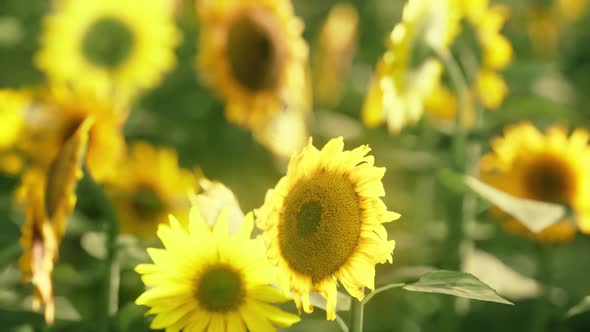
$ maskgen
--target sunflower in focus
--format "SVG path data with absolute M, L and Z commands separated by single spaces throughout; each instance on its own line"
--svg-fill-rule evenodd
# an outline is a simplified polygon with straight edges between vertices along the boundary
M 19 144 L 19 149 L 26 154 L 33 163 L 45 168 L 55 157 L 63 145 L 81 123 L 89 118 L 93 118 L 93 124 L 90 129 L 88 147 L 85 158 L 85 163 L 90 173 L 96 181 L 103 182 L 110 176 L 119 160 L 123 157 L 125 150 L 125 143 L 122 131 L 122 127 L 127 117 L 127 106 L 114 104 L 113 101 L 100 97 L 88 90 L 74 89 L 64 85 L 56 84 L 33 91 L 34 101 L 25 121 L 23 130 L 26 134 Z
M 144 142 L 136 142 L 130 149 L 130 153 L 127 159 L 122 161 L 117 168 L 116 172 L 107 184 L 120 220 L 119 224 L 120 232 L 137 235 L 147 240 L 155 239 L 157 227 L 161 223 L 166 223 L 169 214 L 175 214 L 181 221 L 186 221 L 190 205 L 188 193 L 196 188 L 198 184 L 195 174 L 179 167 L 177 153 L 171 149 L 157 149 Z
M 587 171 L 587 166 L 590 162 L 590 148 L 588 144 L 589 134 L 585 130 L 577 129 L 569 136 L 565 129 L 557 126 L 548 129 L 546 133 L 541 132 L 529 123 L 522 123 L 505 129 L 505 135 L 492 141 L 493 152 L 486 155 L 480 160 L 480 173 L 481 179 L 496 188 L 516 197 L 546 202 L 563 204 L 571 208 L 575 215 L 574 220 L 563 220 L 546 228 L 537 234 L 531 233 L 526 227 L 516 220 L 505 215 L 501 219 L 506 229 L 510 231 L 535 237 L 543 242 L 555 242 L 568 241 L 576 235 L 576 224 L 585 233 L 590 232 L 590 212 L 588 200 L 590 193 L 590 175 Z
M 166 329 L 166 331 L 235 331 L 274 331 L 274 326 L 288 327 L 300 320 L 299 316 L 283 311 L 271 304 L 290 300 L 270 284 L 274 282 L 275 271 L 266 259 L 263 241 L 250 239 L 253 226 L 253 219 L 251 213 L 247 216 L 237 234 L 233 236 L 229 235 L 227 213 L 220 213 L 212 230 L 202 218 L 196 207 L 191 209 L 188 231 L 171 215 L 169 225 L 163 224 L 158 227 L 158 235 L 166 249 L 149 248 L 148 252 L 154 261 L 154 264 L 140 264 L 136 269 L 149 289 L 136 300 L 136 304 L 152 307 L 147 313 L 156 315 L 150 327 L 154 329 Z
M 226 102 L 225 111 L 227 119 L 234 124 L 251 129 L 259 141 L 280 155 L 290 155 L 293 149 L 282 149 L 276 146 L 272 140 L 282 133 L 276 129 L 276 117 L 283 116 L 286 112 L 290 120 L 304 123 L 305 119 L 304 114 L 310 110 L 310 91 L 308 81 L 307 65 L 308 51 L 307 46 L 301 35 L 304 23 L 294 15 L 291 2 L 287 0 L 230 0 L 212 1 L 205 0 L 196 2 L 201 27 L 199 43 L 200 52 L 196 63 L 201 79 L 209 86 Z M 297 131 L 288 140 L 298 142 L 297 150 L 303 145 L 307 137 L 306 133 Z
M 0 171 L 10 174 L 16 174 L 23 168 L 23 160 L 14 150 L 22 134 L 24 123 L 24 116 L 27 108 L 31 103 L 29 95 L 23 92 L 5 89 L 0 89 Z
M 53 81 L 64 82 L 87 89 L 95 89 L 101 95 L 126 99 L 131 97 L 139 91 L 153 87 L 159 83 L 164 73 L 170 70 L 175 64 L 174 48 L 180 40 L 180 34 L 174 25 L 173 8 L 173 1 L 157 0 L 88 0 L 84 1 L 58 0 L 53 2 L 53 11 L 45 18 L 41 40 L 41 48 L 35 59 L 37 66 Z
M 468 93 L 468 104 L 463 119 L 465 127 L 470 128 L 475 124 L 475 113 L 476 105 L 480 104 L 487 109 L 494 110 L 500 106 L 508 94 L 508 86 L 499 72 L 508 66 L 514 55 L 510 41 L 500 32 L 509 15 L 509 8 L 500 4 L 490 5 L 488 0 L 463 0 L 459 2 L 461 15 L 470 28 L 464 31 L 473 31 L 478 50 L 481 51 L 478 68 L 466 68 L 466 72 L 473 71 L 471 79 L 472 89 Z M 458 102 L 456 97 L 444 84 L 440 84 L 435 87 L 434 91 L 426 101 L 426 109 L 431 118 L 443 125 L 449 124 L 453 127 L 458 107 Z
M 16 191 L 17 202 L 24 208 L 26 221 L 21 230 L 20 244 L 23 249 L 23 253 L 19 261 L 19 267 L 23 274 L 23 282 L 33 282 L 34 290 L 33 306 L 36 311 L 42 304 L 45 308 L 45 319 L 49 324 L 53 321 L 55 308 L 53 300 L 53 288 L 51 278 L 53 268 L 58 256 L 59 244 L 65 232 L 67 218 L 73 211 L 76 201 L 75 191 L 76 185 L 82 174 L 82 157 L 86 148 L 89 132 L 93 120 L 89 118 L 80 124 L 66 141 L 55 158 L 47 168 L 34 167 L 29 169 L 24 173 L 20 187 Z
M 425 0 L 409 0 L 403 9 L 402 20 L 394 28 L 389 37 L 388 49 L 378 62 L 374 76 L 369 86 L 362 112 L 362 120 L 368 127 L 375 127 L 386 121 L 390 132 L 398 133 L 404 127 L 416 123 L 421 117 L 423 112 L 425 99 L 432 94 L 440 79 L 442 71 L 442 65 L 433 53 L 440 53 L 445 51 L 452 42 L 459 31 L 458 0 L 429 1 Z
M 364 297 L 363 287 L 374 289 L 375 263 L 391 262 L 395 241 L 387 241 L 387 232 L 382 224 L 397 219 L 399 215 L 388 210 L 380 197 L 385 195 L 382 179 L 386 169 L 374 167 L 374 157 L 366 155 L 371 149 L 365 145 L 350 151 L 343 151 L 344 144 L 342 137 L 330 140 L 320 151 L 310 143 L 298 154 L 293 156 L 288 167 L 287 175 L 280 180 L 274 189 L 268 192 L 264 204 L 256 213 L 258 226 L 263 230 L 271 262 L 279 267 L 279 287 L 294 294 L 298 308 L 310 313 L 313 309 L 309 299 L 309 291 L 316 291 L 327 300 L 327 319 L 334 320 L 338 279 L 352 296 L 360 300 Z

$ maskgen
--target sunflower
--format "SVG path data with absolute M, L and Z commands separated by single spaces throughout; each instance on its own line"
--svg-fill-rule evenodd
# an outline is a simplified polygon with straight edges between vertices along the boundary
M 590 212 L 588 200 L 590 193 L 590 174 L 586 171 L 590 158 L 590 147 L 588 143 L 588 134 L 585 130 L 577 129 L 569 136 L 564 128 L 555 126 L 542 133 L 529 123 L 522 123 L 506 129 L 504 137 L 494 139 L 492 143 L 493 152 L 484 156 L 480 163 L 481 178 L 489 184 L 514 196 L 533 200 L 563 204 L 571 208 L 575 216 L 574 221 L 568 218 L 548 227 L 537 234 L 533 234 L 519 222 L 506 216 L 501 219 L 509 231 L 530 235 L 547 242 L 569 241 L 576 233 L 576 222 L 582 231 L 590 233 Z
M 302 37 L 303 22 L 294 15 L 291 2 L 287 0 L 223 0 L 219 1 L 197 1 L 197 8 L 201 26 L 199 45 L 200 52 L 196 64 L 202 79 L 209 86 L 226 102 L 225 111 L 227 119 L 234 124 L 250 129 L 255 133 L 263 131 L 276 115 L 288 110 L 299 113 L 306 113 L 310 108 L 310 94 L 308 82 L 307 63 L 308 53 L 307 46 Z M 261 141 L 266 145 L 272 144 L 272 140 Z
M 188 233 L 173 216 L 170 216 L 170 225 L 163 224 L 158 227 L 158 235 L 166 249 L 147 249 L 155 264 L 142 264 L 137 266 L 136 271 L 142 275 L 143 282 L 150 288 L 136 300 L 136 304 L 150 306 L 149 314 L 156 314 L 150 328 L 171 331 L 237 331 L 274 331 L 273 326 L 288 327 L 300 320 L 299 316 L 285 312 L 271 304 L 290 300 L 270 284 L 274 281 L 275 271 L 265 257 L 264 245 L 262 241 L 249 239 L 254 225 L 251 213 L 246 217 L 241 227 L 235 236 L 229 236 L 227 213 L 220 213 L 212 230 L 200 215 L 198 209 L 195 207 L 191 209 Z
M 374 167 L 374 157 L 366 155 L 371 149 L 365 145 L 350 151 L 343 151 L 344 144 L 342 137 L 330 140 L 320 151 L 310 143 L 298 154 L 293 156 L 288 167 L 287 175 L 280 180 L 274 189 L 268 192 L 263 206 L 256 212 L 258 226 L 263 230 L 271 262 L 279 267 L 279 287 L 295 294 L 295 301 L 299 309 L 309 312 L 313 310 L 309 300 L 309 291 L 316 291 L 327 300 L 327 319 L 335 319 L 337 278 L 350 294 L 360 300 L 364 297 L 363 287 L 374 289 L 375 263 L 391 262 L 395 241 L 387 241 L 387 232 L 382 224 L 399 218 L 398 214 L 388 211 L 380 196 L 386 195 L 381 181 L 386 169 Z
M 72 212 L 76 203 L 75 188 L 77 183 L 82 174 L 82 157 L 87 143 L 89 131 L 93 120 L 89 118 L 81 123 L 63 145 L 62 148 L 47 169 L 39 168 L 31 168 L 24 174 L 21 185 L 17 190 L 17 200 L 25 209 L 26 222 L 22 228 L 20 243 L 24 251 L 19 261 L 19 267 L 23 274 L 23 282 L 33 282 L 35 293 L 33 305 L 36 310 L 42 303 L 45 307 L 45 318 L 50 324 L 54 318 L 53 288 L 51 278 L 54 264 L 57 259 L 59 244 L 65 232 L 67 218 Z
M 469 104 L 464 115 L 464 126 L 470 129 L 475 123 L 475 113 L 476 105 L 480 104 L 487 109 L 494 110 L 500 106 L 508 94 L 508 86 L 499 72 L 507 67 L 513 56 L 512 46 L 507 38 L 501 34 L 501 30 L 509 14 L 508 7 L 499 4 L 490 6 L 488 0 L 462 0 L 459 7 L 460 15 L 471 28 L 475 35 L 477 47 L 481 52 L 480 64 L 473 74 L 472 85 L 468 98 Z M 458 106 L 456 98 L 446 86 L 440 84 L 435 87 L 433 92 L 426 101 L 426 110 L 432 119 L 443 125 L 453 126 Z
M 340 3 L 331 8 L 327 18 L 322 27 L 316 43 L 316 55 L 313 60 L 314 86 L 316 90 L 315 96 L 317 101 L 322 104 L 333 107 L 338 105 L 342 97 L 345 79 L 352 65 L 353 58 L 356 52 L 358 35 L 358 13 L 355 7 L 347 3 Z
M 157 0 L 89 0 L 85 1 L 57 0 L 51 14 L 45 18 L 40 50 L 35 59 L 37 65 L 51 80 L 70 83 L 74 85 L 97 90 L 101 95 L 116 96 L 126 99 L 141 90 L 150 88 L 158 84 L 164 73 L 175 65 L 174 48 L 180 40 L 180 34 L 174 25 L 173 10 L 173 1 Z
M 416 123 L 422 116 L 425 100 L 432 92 L 439 82 L 442 70 L 442 63 L 428 52 L 434 51 L 439 53 L 448 48 L 459 31 L 459 18 L 457 14 L 457 0 L 443 0 L 434 2 L 423 0 L 410 0 L 405 5 L 402 16 L 402 21 L 396 25 L 390 35 L 388 49 L 378 63 L 374 77 L 370 84 L 363 108 L 362 115 L 363 122 L 370 127 L 375 127 L 386 121 L 390 132 L 398 133 L 405 126 Z M 425 52 L 421 49 L 425 44 L 429 50 Z
M 90 129 L 88 147 L 85 158 L 85 162 L 91 175 L 99 182 L 103 182 L 110 176 L 119 160 L 123 157 L 125 149 L 125 143 L 122 131 L 122 127 L 127 116 L 127 107 L 123 105 L 116 105 L 111 101 L 86 90 L 75 89 L 64 85 L 56 84 L 48 87 L 37 89 L 33 94 L 35 98 L 24 125 L 25 137 L 19 144 L 21 150 L 36 164 L 45 167 L 53 160 L 67 139 L 80 124 L 89 118 L 93 118 L 93 124 Z
M 115 173 L 107 184 L 119 217 L 120 233 L 135 234 L 147 240 L 155 239 L 157 227 L 160 223 L 167 222 L 167 215 L 173 213 L 185 222 L 190 205 L 188 193 L 197 187 L 197 178 L 192 172 L 179 168 L 177 153 L 171 149 L 157 149 L 144 142 L 137 142 L 132 146 L 128 158 L 122 161 Z
M 30 103 L 30 98 L 26 93 L 18 91 L 5 89 L 0 89 L 0 170 L 9 174 L 14 174 L 19 172 L 23 165 L 22 158 L 16 154 L 14 150 L 21 136 L 23 127 L 25 110 Z

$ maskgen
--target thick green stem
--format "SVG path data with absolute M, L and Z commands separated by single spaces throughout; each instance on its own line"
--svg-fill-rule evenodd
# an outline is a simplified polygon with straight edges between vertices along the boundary
M 364 302 L 353 299 L 352 302 L 350 312 L 350 322 L 349 324 L 350 332 L 363 332 L 363 328 Z
M 448 49 L 441 49 L 436 51 L 444 62 L 447 71 L 451 79 L 453 86 L 458 98 L 458 108 L 456 112 L 455 127 L 452 143 L 452 165 L 454 170 L 459 173 L 463 173 L 468 169 L 467 146 L 467 137 L 464 122 L 469 106 L 468 86 L 462 70 L 456 60 Z M 444 268 L 452 270 L 460 270 L 462 257 L 461 252 L 464 235 L 464 225 L 468 218 L 466 215 L 465 206 L 466 198 L 464 193 L 454 193 L 450 192 L 446 194 L 447 222 L 447 228 L 448 232 L 447 237 L 445 255 Z M 459 328 L 459 323 L 455 309 L 456 299 L 452 297 L 446 299 L 441 316 L 441 331 L 457 331 Z
M 531 331 L 536 332 L 543 332 L 548 331 L 549 319 L 549 312 L 548 307 L 549 303 L 548 298 L 549 289 L 552 277 L 551 276 L 551 265 L 549 248 L 542 244 L 539 244 L 537 249 L 538 257 L 537 281 L 540 283 L 540 292 L 537 301 L 533 318 Z

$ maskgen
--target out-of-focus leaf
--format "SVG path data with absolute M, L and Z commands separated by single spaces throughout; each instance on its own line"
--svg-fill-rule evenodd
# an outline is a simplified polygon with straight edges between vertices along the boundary
M 337 296 L 336 311 L 349 311 L 351 306 L 351 297 L 346 294 L 341 292 L 337 292 Z M 313 292 L 310 295 L 310 301 L 313 306 L 326 310 L 326 301 L 320 294 Z
M 464 179 L 464 175 L 456 172 L 448 168 L 444 168 L 437 170 L 436 175 L 439 181 L 447 188 L 458 193 L 465 192 L 470 189 L 466 185 Z
M 541 231 L 547 227 L 561 220 L 566 216 L 567 212 L 566 208 L 561 205 L 519 198 L 510 195 L 484 183 L 475 178 L 470 176 L 465 176 L 465 182 L 472 190 L 485 199 L 489 201 L 506 213 L 517 219 L 531 231 L 536 233 Z
M 567 317 L 571 317 L 582 313 L 590 311 L 590 296 L 586 296 L 586 297 L 576 305 L 568 310 L 567 315 Z
M 96 232 L 86 232 L 81 239 L 81 245 L 88 254 L 98 259 L 105 259 L 107 251 L 106 250 L 106 237 L 104 233 Z
M 496 257 L 486 252 L 478 250 L 472 250 L 464 256 L 463 265 L 463 271 L 471 274 L 480 276 L 481 280 L 495 289 L 498 294 L 513 299 L 517 299 L 532 298 L 538 295 L 540 288 L 537 282 L 533 279 L 526 277 L 515 271 L 501 261 Z
M 446 294 L 464 298 L 508 304 L 514 304 L 498 295 L 495 290 L 472 275 L 467 273 L 443 270 L 438 270 L 423 275 L 417 282 L 403 286 L 403 288 L 409 291 Z

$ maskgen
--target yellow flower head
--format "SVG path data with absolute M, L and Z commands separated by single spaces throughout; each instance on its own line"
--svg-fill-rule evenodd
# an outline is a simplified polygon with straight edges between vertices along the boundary
M 27 171 L 23 177 L 21 185 L 17 191 L 17 198 L 19 202 L 25 209 L 26 222 L 22 228 L 20 243 L 24 251 L 19 261 L 19 266 L 23 274 L 23 282 L 32 281 L 35 291 L 35 295 L 33 305 L 36 310 L 42 303 L 45 307 L 45 318 L 47 322 L 52 322 L 54 317 L 54 308 L 51 276 L 54 264 L 57 259 L 59 244 L 65 232 L 67 218 L 72 212 L 76 203 L 75 188 L 78 180 L 82 175 L 81 165 L 82 157 L 86 147 L 89 131 L 92 124 L 92 119 L 87 119 L 76 128 L 73 134 L 68 138 L 55 158 L 47 169 L 33 168 Z
M 111 179 L 108 186 L 119 217 L 119 228 L 122 233 L 134 234 L 148 240 L 155 239 L 158 224 L 167 222 L 168 214 L 173 214 L 186 221 L 190 205 L 188 192 L 197 188 L 197 178 L 192 172 L 180 168 L 178 164 L 178 157 L 175 151 L 171 149 L 157 149 L 144 142 L 138 142 L 131 147 L 129 156 L 117 167 L 116 172 Z
M 85 158 L 85 162 L 91 175 L 99 182 L 105 181 L 114 170 L 117 163 L 124 153 L 125 149 L 125 143 L 121 128 L 127 116 L 127 109 L 119 105 L 115 105 L 109 100 L 98 97 L 93 93 L 87 91 L 75 90 L 64 85 L 53 85 L 37 91 L 37 98 L 32 108 L 27 115 L 25 125 L 26 136 L 20 144 L 20 148 L 37 164 L 45 167 L 52 161 L 67 139 L 80 124 L 89 118 L 93 118 L 93 124 L 90 129 L 88 147 Z
M 23 165 L 22 159 L 16 154 L 14 150 L 22 134 L 24 122 L 24 116 L 26 109 L 31 103 L 29 95 L 23 92 L 5 89 L 0 89 L 0 170 L 10 174 L 14 174 L 20 171 Z
M 344 144 L 342 137 L 330 140 L 320 151 L 310 143 L 298 154 L 293 156 L 289 164 L 287 175 L 280 180 L 274 189 L 268 192 L 263 206 L 256 212 L 258 226 L 263 229 L 270 259 L 279 269 L 279 287 L 293 293 L 298 307 L 310 313 L 313 309 L 309 299 L 309 291 L 316 291 L 327 299 L 327 319 L 334 319 L 337 294 L 336 288 L 338 279 L 349 293 L 360 300 L 364 297 L 363 288 L 374 289 L 375 263 L 391 262 L 395 241 L 387 241 L 387 232 L 382 224 L 397 219 L 400 215 L 388 211 L 380 197 L 386 195 L 381 181 L 386 169 L 374 167 L 374 157 L 366 155 L 371 149 L 365 145 L 350 151 L 343 151 Z
M 396 25 L 390 35 L 388 50 L 378 62 L 375 75 L 369 87 L 362 113 L 363 122 L 370 127 L 374 127 L 386 121 L 390 131 L 396 133 L 406 126 L 416 123 L 422 116 L 425 99 L 432 94 L 435 88 L 439 83 L 442 70 L 442 64 L 432 56 L 428 56 L 416 67 L 411 66 L 413 55 L 420 42 L 436 52 L 447 49 L 459 31 L 458 5 L 456 0 L 427 1 L 423 0 L 410 0 L 404 8 L 401 22 Z
M 255 132 L 266 125 L 273 116 L 284 109 L 292 109 L 298 112 L 306 112 L 309 108 L 309 95 L 306 70 L 308 53 L 307 46 L 302 38 L 303 22 L 294 15 L 291 2 L 287 0 L 230 0 L 212 1 L 205 0 L 197 2 L 197 8 L 201 23 L 199 46 L 200 53 L 196 63 L 201 77 L 226 103 L 225 111 L 229 122 L 251 129 Z
M 233 236 L 229 235 L 227 213 L 220 214 L 212 230 L 202 218 L 197 208 L 191 208 L 188 232 L 174 217 L 170 215 L 170 225 L 163 224 L 158 227 L 158 235 L 166 249 L 147 249 L 154 263 L 137 265 L 136 271 L 142 275 L 143 282 L 150 288 L 136 300 L 137 304 L 152 307 L 147 313 L 156 315 L 150 327 L 154 329 L 166 329 L 166 331 L 228 331 L 274 331 L 274 326 L 287 327 L 299 321 L 299 316 L 282 311 L 271 304 L 288 301 L 277 289 L 270 285 L 275 279 L 275 271 L 265 257 L 264 245 L 262 241 L 249 239 L 254 225 L 252 215 L 247 216 L 237 234 Z
M 159 0 L 87 0 L 83 1 L 71 0 L 57 0 L 51 14 L 45 17 L 41 42 L 41 49 L 36 56 L 36 64 L 52 81 L 65 82 L 88 89 L 95 89 L 102 95 L 129 98 L 141 90 L 150 88 L 158 84 L 164 73 L 175 65 L 174 48 L 180 40 L 180 35 L 174 24 L 173 11 L 173 1 Z
M 358 33 L 358 13 L 354 6 L 346 3 L 341 3 L 335 5 L 330 11 L 326 20 L 323 25 L 317 40 L 316 49 L 316 56 L 314 56 L 313 68 L 315 93 L 316 100 L 322 104 L 334 107 L 339 103 L 342 97 L 346 76 L 352 64 L 353 58 L 356 52 Z
M 590 212 L 588 200 L 590 193 L 590 174 L 586 171 L 590 158 L 590 147 L 588 143 L 588 132 L 578 129 L 568 136 L 566 130 L 556 126 L 549 129 L 546 133 L 542 133 L 529 123 L 522 123 L 506 129 L 504 136 L 492 141 L 493 152 L 484 156 L 480 163 L 481 178 L 487 183 L 516 197 L 548 202 L 564 204 L 572 208 L 576 216 L 575 221 L 564 220 L 545 229 L 535 236 L 539 239 L 550 242 L 570 240 L 576 233 L 576 222 L 582 231 L 590 233 Z M 534 235 L 513 218 L 504 217 L 506 228 L 511 231 Z

